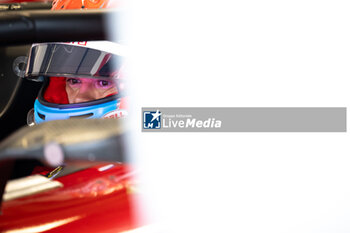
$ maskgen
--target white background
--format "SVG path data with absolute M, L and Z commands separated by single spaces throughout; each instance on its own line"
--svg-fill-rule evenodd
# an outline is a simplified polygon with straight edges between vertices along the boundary
M 146 213 L 163 232 L 350 232 L 350 182 L 349 133 L 141 133 L 141 107 L 349 107 L 350 99 L 349 83 L 350 71 L 350 3 L 346 1 L 312 1 L 308 0 L 286 1 L 216 1 L 182 0 L 172 1 L 164 0 L 138 1 L 130 1 L 129 41 L 131 68 L 130 92 L 131 96 L 131 124 L 134 130 L 135 158 L 142 173 Z

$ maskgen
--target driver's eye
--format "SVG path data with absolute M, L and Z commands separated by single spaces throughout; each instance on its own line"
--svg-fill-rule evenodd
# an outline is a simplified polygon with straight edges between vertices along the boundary
M 109 82 L 105 80 L 101 80 L 99 81 L 101 86 L 105 86 L 109 85 Z
M 67 83 L 71 85 L 74 85 L 79 84 L 82 82 L 78 79 L 74 78 L 69 78 L 68 80 L 67 78 Z
M 104 88 L 108 88 L 113 86 L 113 83 L 111 81 L 105 80 L 99 80 L 96 82 L 97 86 L 97 87 Z

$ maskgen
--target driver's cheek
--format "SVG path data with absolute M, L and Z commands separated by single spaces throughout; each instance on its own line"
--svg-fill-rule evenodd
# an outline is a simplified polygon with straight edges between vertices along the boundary
M 112 95 L 118 94 L 118 91 L 116 87 L 113 87 L 106 90 L 103 90 L 103 93 L 101 93 L 102 98 Z

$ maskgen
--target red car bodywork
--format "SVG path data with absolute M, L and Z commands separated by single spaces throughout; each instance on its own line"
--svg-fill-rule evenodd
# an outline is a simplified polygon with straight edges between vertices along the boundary
M 16 3 L 31 2 L 41 2 L 46 3 L 51 1 L 34 0 L 0 0 L 0 4 L 9 4 Z
M 140 226 L 137 216 L 136 205 L 136 195 L 132 177 L 134 173 L 128 166 L 116 163 L 105 163 L 55 179 L 63 184 L 63 187 L 57 188 L 33 195 L 4 202 L 2 208 L 2 214 L 0 217 L 0 228 L 1 232 L 104 232 L 120 232 L 129 230 Z

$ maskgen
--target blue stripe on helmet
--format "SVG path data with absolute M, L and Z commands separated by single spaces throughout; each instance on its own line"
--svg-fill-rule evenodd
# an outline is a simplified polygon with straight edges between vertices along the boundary
M 46 121 L 68 119 L 72 117 L 78 117 L 80 116 L 86 118 L 102 118 L 106 114 L 112 111 L 117 109 L 118 100 L 113 100 L 103 103 L 91 106 L 62 109 L 54 107 L 49 107 L 44 105 L 40 103 L 37 98 L 34 104 L 34 108 L 35 124 L 39 124 Z

